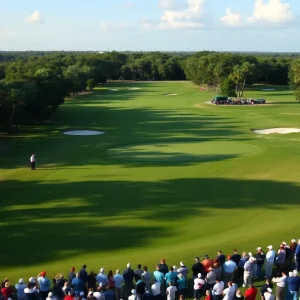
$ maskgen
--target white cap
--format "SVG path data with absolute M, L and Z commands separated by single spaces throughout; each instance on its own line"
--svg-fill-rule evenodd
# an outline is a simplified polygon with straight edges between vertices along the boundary
M 175 266 L 173 266 L 173 271 L 176 272 L 177 272 L 177 267 Z
M 252 252 L 250 252 L 248 253 L 249 257 L 252 257 L 253 256 Z
M 127 265 L 127 268 L 130 268 L 131 264 L 129 262 Z
M 297 270 L 293 270 L 293 275 L 298 275 L 298 271 Z
M 180 262 L 180 266 L 184 266 L 184 263 L 182 262 Z
M 198 278 L 201 278 L 202 276 L 202 274 L 200 273 L 198 273 Z
M 287 243 L 286 242 L 282 242 L 283 245 L 287 245 Z
M 29 280 L 30 283 L 35 283 L 35 278 L 34 277 L 30 277 Z
M 289 272 L 289 273 L 290 278 L 293 274 L 293 272 Z
M 255 250 L 263 250 L 261 249 L 263 248 L 259 247 Z
M 20 285 L 21 284 L 24 282 L 23 278 L 20 278 L 19 281 Z
M 272 289 L 270 288 L 271 287 L 267 288 L 267 291 L 270 293 L 272 293 Z
M 297 241 L 294 239 L 292 239 L 291 242 L 294 243 Z
M 131 292 L 134 296 L 136 294 L 136 290 L 134 289 L 132 289 Z
M 274 246 L 270 245 L 266 247 L 271 250 L 274 248 L 272 247 Z
M 104 272 L 104 268 L 101 268 L 100 271 L 100 273 L 103 273 Z

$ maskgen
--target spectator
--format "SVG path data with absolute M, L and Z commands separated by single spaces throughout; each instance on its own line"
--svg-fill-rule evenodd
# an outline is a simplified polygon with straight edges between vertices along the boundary
M 93 296 L 98 300 L 105 300 L 105 296 L 102 286 L 100 288 L 100 285 L 97 289 L 97 291 L 93 293 Z M 116 294 L 115 293 L 116 297 L 117 300 L 120 299 L 120 297 L 118 298 Z
M 277 253 L 276 260 L 275 258 L 276 268 L 276 273 L 277 275 L 281 274 L 282 269 L 284 268 L 286 256 L 286 252 L 283 244 L 281 244 L 279 249 Z
M 128 263 L 126 268 L 123 273 L 124 283 L 124 297 L 127 299 L 129 296 L 134 287 L 133 281 L 134 277 L 134 272 L 131 268 L 131 264 L 129 263 Z
M 80 292 L 84 292 L 85 290 L 85 283 L 80 277 L 80 273 L 77 273 L 75 278 L 72 281 L 72 285 L 74 289 L 75 295 L 78 297 L 80 293 Z
M 164 287 L 164 275 L 160 270 L 160 268 L 158 264 L 156 267 L 156 271 L 154 271 L 153 276 L 155 280 L 160 282 L 161 286 L 161 295 L 164 295 L 165 288 Z
M 257 267 L 256 274 L 254 274 L 254 279 L 260 278 L 262 275 L 262 267 L 264 263 L 266 256 L 261 247 L 258 247 L 257 250 L 257 254 L 256 252 L 255 256 L 257 263 Z
M 216 278 L 221 278 L 222 272 L 222 268 L 219 264 L 218 262 L 215 262 L 213 266 L 213 268 L 215 275 Z
M 105 287 L 108 283 L 108 278 L 106 274 L 105 275 L 105 271 L 104 268 L 101 268 L 98 275 L 96 276 L 96 280 L 98 283 L 98 284 L 102 283 Z
M 269 280 L 271 279 L 266 279 L 266 280 L 265 284 L 261 287 L 260 291 L 260 295 L 263 300 L 264 300 L 264 295 L 267 291 L 268 288 L 271 288 L 272 290 L 273 286 L 273 285 L 271 281 Z
M 237 266 L 235 262 L 233 261 L 231 256 L 228 256 L 228 261 L 227 261 L 223 264 L 224 278 L 224 285 L 227 285 L 227 282 L 233 280 L 234 273 L 237 268 Z
M 106 290 L 104 293 L 105 297 L 105 300 L 115 300 L 115 295 L 112 289 L 108 286 L 107 285 Z
M 140 300 L 140 299 L 137 295 L 136 290 L 132 289 L 131 292 L 131 294 L 128 298 L 128 300 Z
M 243 298 L 240 288 L 239 290 L 238 288 L 233 298 L 233 300 L 244 300 L 244 296 Z
M 88 289 L 92 289 L 95 290 L 96 286 L 96 275 L 94 271 L 92 270 L 91 270 L 88 275 L 87 282 Z
M 241 255 L 239 254 L 238 253 L 237 249 L 233 249 L 233 255 L 231 256 L 232 262 L 233 260 L 236 264 L 238 266 L 241 259 Z
M 295 256 L 296 270 L 299 271 L 300 271 L 300 240 L 299 238 L 296 249 L 295 250 Z
M 65 296 L 64 300 L 74 300 L 74 296 L 73 291 L 69 291 L 68 293 L 69 294 Z M 74 280 L 76 278 L 75 276 Z
M 36 287 L 31 284 L 33 283 L 28 283 L 27 289 L 26 287 L 24 290 L 24 292 L 27 298 L 27 300 L 36 300 L 38 299 L 39 291 Z
M 223 292 L 223 300 L 233 300 L 233 299 L 235 292 L 235 287 L 232 286 L 232 281 L 229 281 L 227 285 L 228 285 L 228 288 L 224 289 Z
M 187 281 L 186 283 L 186 277 L 185 277 L 181 274 L 178 275 L 177 285 L 178 295 L 181 296 L 179 295 L 184 295 L 185 293 L 186 285 Z
M 54 296 L 52 292 L 49 292 L 47 297 L 46 300 L 57 300 L 57 297 Z
M 284 245 L 284 249 L 286 252 L 286 256 L 285 261 L 287 262 L 291 252 L 290 249 L 290 248 L 287 244 L 286 242 L 282 242 L 283 247 Z
M 166 285 L 167 286 L 169 286 L 169 283 L 172 282 L 173 286 L 175 286 L 177 277 L 177 273 L 173 271 L 173 267 L 170 267 L 169 272 L 165 275 Z
M 224 282 L 219 279 L 220 278 L 216 278 L 216 282 L 212 290 L 212 293 L 214 300 L 221 300 L 222 298 L 224 287 Z
M 175 298 L 177 290 L 176 286 L 173 285 L 172 282 L 169 282 L 169 286 L 166 291 L 167 299 L 168 300 L 175 300 Z M 182 295 L 181 293 L 180 295 Z
M 111 270 L 109 270 L 107 277 L 108 281 L 108 285 L 111 290 L 114 291 L 115 284 L 114 279 L 113 271 Z
M 66 296 L 67 296 L 70 291 L 72 290 L 70 286 L 69 282 L 65 282 L 64 287 L 62 289 L 63 295 Z
M 203 289 L 204 285 L 205 287 L 205 282 L 202 278 L 201 279 L 202 275 L 200 272 L 197 277 L 197 278 L 194 279 L 194 300 L 199 300 L 201 297 L 201 293 Z
M 13 290 L 9 281 L 6 281 L 3 288 L 1 290 L 2 295 L 4 296 L 4 300 L 8 300 L 6 299 L 11 298 L 14 293 L 14 290 Z
M 120 270 L 116 270 L 116 274 L 114 275 L 115 291 L 116 300 L 118 300 L 122 299 L 123 289 L 122 291 L 124 280 L 123 276 L 120 274 Z
M 50 290 L 50 286 L 51 284 L 50 280 L 46 277 L 46 272 L 44 271 L 37 276 L 37 283 L 39 284 L 40 296 L 42 300 L 45 300 L 47 297 Z
M 149 290 L 150 290 L 151 286 L 150 287 L 151 283 L 151 274 L 152 273 L 148 272 L 148 270 L 147 266 L 144 266 L 143 268 L 143 272 L 141 276 L 142 280 L 144 281 L 146 285 L 146 289 Z
M 208 255 L 205 255 L 203 262 L 202 260 L 203 270 L 204 268 L 204 273 L 208 274 L 207 273 L 209 272 L 209 268 L 213 267 L 214 264 L 213 260 L 210 260 Z
M 80 294 L 80 298 L 79 296 L 80 299 L 78 300 L 94 300 L 93 292 L 94 291 L 90 290 L 87 295 L 87 299 L 82 299 L 84 298 L 84 294 L 82 291 Z
M 239 280 L 241 278 L 243 278 L 244 268 L 245 263 L 249 260 L 249 258 L 246 252 L 244 252 L 243 251 L 242 256 L 240 260 L 238 265 L 239 273 L 239 278 L 238 276 Z
M 27 300 L 27 298 L 24 291 L 27 286 L 24 282 L 23 278 L 20 278 L 19 281 L 19 283 L 15 285 L 15 287 L 17 294 L 17 299 L 20 300 Z
M 292 239 L 290 243 L 290 254 L 291 252 L 293 259 L 294 257 L 297 246 L 297 243 L 295 239 Z
M 160 300 L 161 296 L 161 285 L 160 281 L 154 279 L 154 282 L 151 287 L 151 291 L 153 296 L 153 299 Z
M 141 276 L 143 274 L 143 270 L 141 268 L 141 264 L 138 264 L 137 268 L 134 272 L 135 281 L 137 282 L 142 279 Z
M 205 300 L 212 300 L 211 290 L 206 290 L 206 295 Z
M 265 265 L 265 275 L 267 278 L 272 277 L 272 270 L 275 258 L 275 251 L 273 249 L 272 245 L 271 245 L 267 247 L 268 251 L 266 254 Z
M 217 260 L 220 265 L 220 266 L 224 266 L 223 265 L 225 262 L 225 256 L 220 249 L 219 251 L 218 249 L 218 254 L 216 260 L 217 258 Z
M 245 298 L 245 300 L 255 300 L 256 298 L 257 293 L 257 289 L 255 288 L 253 284 L 250 284 L 250 287 L 246 290 L 244 294 Z
M 264 294 L 264 299 L 267 300 L 275 300 L 275 298 L 273 294 L 272 295 L 272 290 L 271 288 L 267 288 L 267 290 Z
M 245 287 L 249 286 L 252 282 L 254 269 L 254 264 L 256 260 L 254 257 L 252 257 L 245 263 L 244 268 L 243 286 L 244 287 Z
M 287 300 L 298 300 L 298 295 L 300 287 L 300 278 L 299 278 L 297 270 L 294 270 L 287 279 L 288 295 Z
M 284 300 L 285 298 L 285 291 L 287 279 L 287 275 L 285 271 L 282 271 L 282 277 L 273 278 L 272 281 L 273 282 L 277 284 L 276 289 L 276 300 Z
M 167 272 L 168 274 L 168 267 L 166 263 L 165 259 L 162 258 L 160 262 L 160 264 L 158 264 L 159 268 L 159 271 L 163 273 L 165 275 Z
M 53 280 L 54 286 L 53 290 L 58 299 L 62 299 L 64 296 L 63 288 L 65 284 L 67 281 L 64 277 L 62 273 L 60 274 L 55 276 L 55 278 Z
M 85 284 L 86 284 L 88 279 L 88 274 L 86 270 L 87 266 L 85 265 L 83 265 L 82 268 L 79 273 L 81 281 L 82 279 L 84 283 Z
M 146 292 L 146 285 L 144 281 L 140 280 L 137 280 L 139 281 L 136 284 L 136 292 L 138 296 L 142 299 L 143 299 L 143 297 Z
M 212 289 L 216 282 L 216 276 L 212 268 L 210 267 L 205 279 L 206 285 L 206 289 L 208 290 Z
M 204 268 L 201 262 L 200 261 L 199 257 L 196 257 L 195 259 L 195 263 L 192 267 L 193 277 L 193 279 L 197 278 L 198 274 L 201 273 L 203 275 L 205 275 L 203 274 L 208 272 L 204 272 Z
M 72 267 L 70 270 L 69 274 L 68 275 L 68 280 L 69 284 L 71 284 L 73 279 L 76 277 L 75 268 L 76 267 Z
M 178 274 L 182 274 L 183 277 L 187 277 L 188 271 L 188 269 L 183 262 L 180 262 L 180 267 L 177 271 Z

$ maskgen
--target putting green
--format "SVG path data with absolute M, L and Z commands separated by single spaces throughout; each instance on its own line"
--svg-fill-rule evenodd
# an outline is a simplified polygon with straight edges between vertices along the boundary
M 185 143 L 179 142 L 159 143 L 151 144 L 127 145 L 120 147 L 108 149 L 109 155 L 117 159 L 120 159 L 132 161 L 150 161 L 165 162 L 178 161 L 182 162 L 203 161 L 209 161 L 233 158 L 235 157 L 246 156 L 260 152 L 260 147 L 251 144 L 236 142 L 214 141 L 210 142 L 189 142 Z

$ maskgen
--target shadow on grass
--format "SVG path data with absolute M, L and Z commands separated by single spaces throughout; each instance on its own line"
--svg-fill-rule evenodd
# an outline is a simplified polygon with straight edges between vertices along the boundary
M 290 205 L 298 205 L 300 187 L 289 183 L 267 181 L 237 180 L 210 178 L 192 178 L 188 179 L 178 179 L 156 182 L 104 181 L 70 182 L 27 182 L 15 180 L 5 180 L 0 182 L 1 198 L 0 218 L 1 226 L 0 237 L 5 243 L 5 247 L 1 247 L 0 255 L 6 259 L 1 261 L 0 266 L 19 267 L 29 265 L 49 263 L 56 260 L 62 260 L 71 255 L 105 251 L 129 248 L 141 248 L 149 244 L 151 237 L 174 236 L 178 233 L 157 222 L 172 222 L 190 218 L 195 215 L 220 214 L 220 210 L 232 207 L 236 209 L 245 209 L 253 207 L 264 209 L 282 211 Z M 139 219 L 150 220 L 146 225 L 140 225 Z M 283 202 L 283 195 L 288 195 Z M 22 246 L 22 255 L 19 254 Z

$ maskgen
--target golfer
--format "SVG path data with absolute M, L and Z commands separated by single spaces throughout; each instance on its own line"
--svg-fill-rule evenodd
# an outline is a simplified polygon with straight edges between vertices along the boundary
M 31 170 L 35 170 L 36 162 L 35 164 L 36 161 L 35 154 L 33 153 L 30 158 L 31 168 Z

